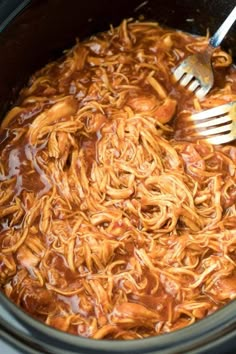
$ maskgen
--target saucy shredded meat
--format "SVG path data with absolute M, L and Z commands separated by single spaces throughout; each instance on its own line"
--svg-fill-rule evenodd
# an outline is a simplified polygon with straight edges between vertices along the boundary
M 208 38 L 195 36 L 175 30 L 163 28 L 153 22 L 132 22 L 124 20 L 118 28 L 111 27 L 108 32 L 98 34 L 83 42 L 79 42 L 58 61 L 49 64 L 32 76 L 27 86 L 21 91 L 16 106 L 11 109 L 3 121 L 0 132 L 0 289 L 20 307 L 37 319 L 66 332 L 92 338 L 125 339 L 143 338 L 168 332 L 187 326 L 212 313 L 236 297 L 236 145 L 212 146 L 201 140 L 184 141 L 181 132 L 186 115 L 236 99 L 236 71 L 230 55 L 218 48 L 213 55 L 215 86 L 208 96 L 201 101 L 172 81 L 172 70 L 187 55 L 203 50 L 208 45 Z

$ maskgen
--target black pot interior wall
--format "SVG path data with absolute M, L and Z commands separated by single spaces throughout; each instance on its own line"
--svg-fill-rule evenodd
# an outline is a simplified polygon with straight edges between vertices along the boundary
M 21 13 L 4 29 L 0 35 L 0 119 L 14 101 L 19 89 L 24 85 L 31 74 L 49 61 L 58 57 L 62 54 L 62 50 L 73 45 L 76 37 L 82 39 L 94 33 L 108 29 L 110 24 L 118 25 L 122 19 L 132 17 L 136 19 L 143 14 L 145 19 L 156 20 L 162 24 L 197 34 L 205 34 L 208 27 L 212 34 L 232 8 L 233 4 L 232 0 L 149 0 L 145 1 L 139 0 L 104 0 L 100 1 L 94 0 L 32 0 L 25 10 Z M 224 43 L 226 48 L 232 48 L 234 56 L 236 52 L 236 38 L 232 35 L 235 31 L 235 27 L 231 30 L 231 34 Z

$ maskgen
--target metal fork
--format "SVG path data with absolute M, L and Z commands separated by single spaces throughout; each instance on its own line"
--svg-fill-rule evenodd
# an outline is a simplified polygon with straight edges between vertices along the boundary
M 213 145 L 217 145 L 226 143 L 232 141 L 236 139 L 236 101 L 232 101 L 232 102 L 197 113 L 191 115 L 189 119 L 191 120 L 192 125 L 188 126 L 188 129 L 194 128 L 194 133 L 191 135 L 196 138 L 203 138 Z
M 175 69 L 173 74 L 176 81 L 180 81 L 180 85 L 185 87 L 188 86 L 188 90 L 194 92 L 197 97 L 201 99 L 207 94 L 212 87 L 214 83 L 214 77 L 212 69 L 211 59 L 214 48 L 219 46 L 233 24 L 236 19 L 236 5 L 234 8 L 226 19 L 216 32 L 210 39 L 207 49 L 203 52 L 192 55 L 188 57 Z

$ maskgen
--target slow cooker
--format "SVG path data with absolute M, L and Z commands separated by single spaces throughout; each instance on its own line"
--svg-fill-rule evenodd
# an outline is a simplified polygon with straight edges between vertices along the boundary
M 83 39 L 94 33 L 108 29 L 110 23 L 118 25 L 123 18 L 144 18 L 148 20 L 155 20 L 164 25 L 198 34 L 205 34 L 207 28 L 213 33 L 230 11 L 234 5 L 232 0 L 151 0 L 147 1 L 137 0 L 103 0 L 99 2 L 95 0 L 84 1 L 80 0 L 0 0 L 0 116 L 3 117 L 7 109 L 13 104 L 18 92 L 33 72 L 62 54 L 62 50 L 73 45 L 76 37 Z M 29 316 L 0 293 L 0 343 L 1 353 L 7 354 L 24 353 L 49 353 L 56 354 L 65 353 L 92 354 L 101 353 L 162 354 L 197 353 L 236 353 L 236 300 L 232 302 L 220 310 L 206 318 L 186 328 L 167 334 L 146 339 L 126 341 L 93 340 L 67 334 L 49 327 L 35 320 Z M 226 49 L 230 48 L 235 58 L 236 52 L 236 27 L 234 26 L 224 43 Z

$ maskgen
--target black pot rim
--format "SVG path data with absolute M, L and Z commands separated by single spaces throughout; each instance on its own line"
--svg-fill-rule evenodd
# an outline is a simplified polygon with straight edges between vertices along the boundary
M 143 339 L 137 339 L 125 341 L 117 340 L 100 340 L 90 339 L 66 333 L 50 327 L 45 324 L 34 319 L 11 301 L 2 293 L 0 293 L 0 301 L 6 311 L 17 319 L 21 325 L 27 329 L 31 336 L 32 341 L 40 345 L 49 339 L 51 343 L 59 348 L 63 345 L 64 349 L 71 349 L 74 347 L 84 350 L 90 350 L 91 352 L 124 353 L 128 352 L 135 353 L 143 352 L 147 353 L 162 352 L 167 349 L 169 354 L 174 353 L 187 352 L 191 350 L 196 349 L 215 341 L 219 338 L 233 332 L 236 334 L 236 300 L 235 300 L 207 317 L 187 327 L 169 333 Z
M 21 3 L 16 6 L 17 5 L 13 2 L 12 1 L 10 5 L 8 2 L 8 14 L 4 20 L 0 24 L 0 33 L 4 30 L 19 13 L 24 10 L 26 6 L 30 4 L 31 0 L 22 0 Z
M 189 352 L 196 349 L 202 348 L 212 343 L 216 343 L 219 338 L 227 337 L 228 334 L 232 333 L 236 336 L 236 299 L 211 315 L 187 327 L 170 333 L 144 339 L 137 339 L 128 341 L 112 340 L 100 340 L 90 339 L 62 332 L 34 319 L 11 301 L 0 291 L 0 302 L 11 318 L 11 316 L 20 323 L 29 335 L 28 340 L 44 348 L 44 344 L 50 343 L 55 348 L 62 348 L 74 351 L 78 348 L 89 353 L 149 353 L 164 353 L 164 351 L 169 354 Z M 2 32 L 11 22 L 32 0 L 23 0 L 20 5 L 15 8 L 0 25 L 0 32 Z M 2 319 L 1 327 L 6 328 L 11 326 L 6 317 Z M 11 328 L 11 333 L 18 333 L 20 337 L 27 336 L 16 328 Z

